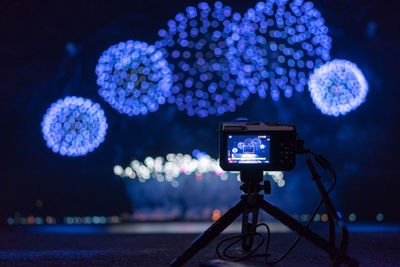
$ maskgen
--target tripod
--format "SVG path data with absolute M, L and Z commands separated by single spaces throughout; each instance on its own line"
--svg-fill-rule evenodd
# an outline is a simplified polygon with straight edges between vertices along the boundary
M 329 253 L 331 259 L 336 259 L 335 265 L 342 263 L 352 266 L 358 266 L 358 262 L 354 259 L 350 257 L 344 252 L 336 248 L 332 242 L 326 240 L 303 225 L 289 215 L 284 212 L 267 201 L 263 199 L 263 195 L 258 193 L 263 189 L 266 194 L 270 194 L 270 185 L 269 181 L 265 181 L 264 185 L 259 184 L 263 179 L 263 171 L 255 171 L 251 172 L 241 172 L 240 175 L 243 184 L 240 188 L 244 193 L 238 203 L 229 210 L 203 233 L 194 240 L 189 248 L 171 262 L 170 265 L 175 266 L 180 266 L 184 264 L 196 254 L 201 249 L 205 247 L 221 233 L 226 228 L 236 220 L 242 214 L 242 234 L 250 234 L 242 239 L 242 248 L 245 250 L 250 250 L 253 244 L 253 237 L 252 233 L 256 231 L 255 227 L 257 224 L 259 208 L 261 209 L 306 239 L 314 245 L 324 250 Z

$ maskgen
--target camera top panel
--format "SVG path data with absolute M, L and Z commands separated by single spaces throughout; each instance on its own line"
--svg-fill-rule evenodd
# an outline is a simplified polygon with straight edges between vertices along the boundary
M 277 123 L 265 122 L 223 122 L 220 126 L 220 130 L 226 132 L 246 132 L 251 131 L 249 132 L 256 131 L 296 131 L 295 125 L 288 124 L 288 125 L 281 124 Z

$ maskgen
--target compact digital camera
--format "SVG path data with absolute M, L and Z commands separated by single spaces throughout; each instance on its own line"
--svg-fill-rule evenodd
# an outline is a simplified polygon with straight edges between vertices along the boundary
M 219 129 L 220 135 L 220 165 L 223 170 L 228 171 L 247 171 L 251 170 L 276 171 L 287 171 L 293 169 L 296 163 L 296 145 L 297 133 L 295 125 L 285 125 L 276 123 L 256 122 L 222 122 Z

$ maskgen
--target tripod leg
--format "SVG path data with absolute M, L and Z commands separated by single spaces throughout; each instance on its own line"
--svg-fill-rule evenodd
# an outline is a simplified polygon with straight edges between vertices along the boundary
M 244 251 L 248 251 L 252 248 L 254 237 L 251 233 L 255 233 L 257 229 L 254 229 L 250 231 L 250 229 L 256 226 L 257 224 L 259 207 L 250 209 L 246 208 L 242 216 L 242 235 L 246 234 L 250 234 L 250 235 L 246 237 L 246 236 L 242 238 L 242 248 Z M 251 215 L 251 223 L 249 220 L 249 215 Z
M 331 246 L 330 242 L 329 242 L 300 223 L 289 215 L 284 212 L 278 208 L 274 206 L 267 201 L 266 200 L 262 200 L 259 205 L 263 210 L 300 235 L 316 246 L 326 251 L 326 252 L 334 254 L 336 258 L 336 256 L 341 256 L 338 249 Z M 352 258 L 347 255 L 342 255 L 343 259 L 343 262 L 351 266 L 359 266 L 359 262 Z
M 222 232 L 226 228 L 241 215 L 244 210 L 246 204 L 244 200 L 241 200 L 233 207 L 229 210 L 217 221 L 212 225 L 202 234 L 195 239 L 192 243 L 190 247 L 186 249 L 183 253 L 173 260 L 170 264 L 172 266 L 181 266 L 194 256 L 198 251 L 206 246 Z

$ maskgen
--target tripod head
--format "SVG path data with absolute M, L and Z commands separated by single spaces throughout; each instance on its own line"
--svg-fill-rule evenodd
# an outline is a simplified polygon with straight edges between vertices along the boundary
M 261 182 L 263 181 L 264 173 L 262 170 L 249 170 L 245 171 L 241 171 L 240 174 L 240 179 L 243 183 L 240 187 L 240 188 L 246 196 L 247 195 L 255 195 L 259 194 L 259 192 L 263 190 L 265 194 L 270 194 L 271 192 L 271 184 L 269 180 L 265 180 L 262 185 Z

